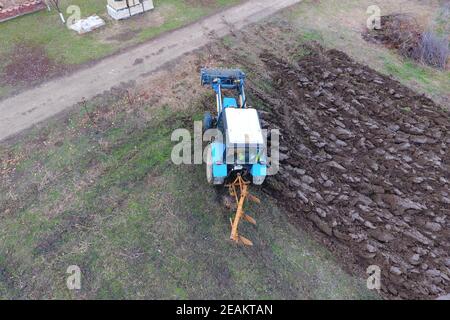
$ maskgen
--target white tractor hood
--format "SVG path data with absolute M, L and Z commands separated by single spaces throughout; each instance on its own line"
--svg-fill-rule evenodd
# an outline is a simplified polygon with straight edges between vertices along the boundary
M 225 123 L 225 127 L 227 139 L 227 143 L 232 144 L 238 144 L 243 145 L 253 144 L 263 145 L 264 141 L 258 114 L 256 109 L 250 108 L 243 109 L 241 108 L 233 108 L 229 107 L 224 109 Z

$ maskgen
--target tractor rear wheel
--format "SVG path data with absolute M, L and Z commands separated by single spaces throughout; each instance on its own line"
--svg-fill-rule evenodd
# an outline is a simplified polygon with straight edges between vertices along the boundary
M 258 177 L 253 176 L 252 179 L 252 183 L 255 185 L 261 185 L 263 184 L 265 180 L 265 176 L 256 176 Z
M 213 118 L 210 112 L 205 112 L 203 120 L 203 132 L 208 131 L 206 130 L 212 129 L 213 125 Z
M 223 185 L 225 181 L 225 177 L 214 177 L 213 175 L 213 171 L 212 150 L 212 144 L 209 144 L 206 148 L 206 172 L 207 182 L 212 185 Z

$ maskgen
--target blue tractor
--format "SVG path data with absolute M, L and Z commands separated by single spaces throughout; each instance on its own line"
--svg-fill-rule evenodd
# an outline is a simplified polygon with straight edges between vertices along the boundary
M 215 140 L 208 146 L 206 158 L 206 172 L 208 183 L 216 185 L 222 185 L 238 175 L 242 177 L 256 185 L 261 185 L 265 180 L 267 168 L 266 143 L 261 128 L 259 117 L 256 109 L 248 107 L 245 92 L 245 73 L 237 69 L 201 69 L 201 86 L 211 86 L 216 93 L 217 115 L 213 116 L 209 111 L 205 113 L 203 121 L 204 130 L 213 129 L 219 130 L 223 138 Z

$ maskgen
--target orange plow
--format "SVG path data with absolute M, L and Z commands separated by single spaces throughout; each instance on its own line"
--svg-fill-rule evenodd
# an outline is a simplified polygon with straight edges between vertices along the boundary
M 250 194 L 248 190 L 249 188 L 250 182 L 244 180 L 241 175 L 238 175 L 233 183 L 227 185 L 231 196 L 235 197 L 237 208 L 236 213 L 234 219 L 230 219 L 232 229 L 230 239 L 237 243 L 246 245 L 251 246 L 253 245 L 252 241 L 238 234 L 238 227 L 241 219 L 250 223 L 256 225 L 256 220 L 253 218 L 245 214 L 244 209 L 244 205 L 247 198 L 253 202 L 260 203 L 260 200 L 256 197 Z

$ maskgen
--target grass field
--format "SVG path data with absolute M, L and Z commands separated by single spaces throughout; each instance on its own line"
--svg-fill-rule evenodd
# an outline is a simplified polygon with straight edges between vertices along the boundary
M 169 138 L 173 129 L 192 125 L 192 119 L 201 118 L 201 109 L 195 107 L 180 113 L 148 105 L 128 106 L 124 98 L 114 102 L 100 98 L 88 104 L 89 116 L 84 108 L 74 113 L 64 122 L 52 121 L 46 129 L 35 132 L 22 142 L 0 152 L 3 165 L 0 205 L 1 216 L 0 233 L 0 297 L 5 299 L 16 298 L 153 298 L 184 299 L 188 298 L 283 299 L 375 298 L 365 287 L 365 283 L 346 274 L 327 250 L 289 222 L 286 215 L 267 196 L 259 194 L 265 205 L 253 205 L 247 210 L 259 221 L 256 228 L 243 225 L 241 232 L 254 241 L 254 248 L 241 248 L 229 242 L 229 219 L 232 214 L 221 203 L 222 192 L 206 184 L 203 166 L 175 166 L 170 159 L 172 144 Z M 82 291 L 69 291 L 66 286 L 66 268 L 76 264 L 82 269 Z M 153 120 L 143 122 L 141 109 L 152 108 Z

